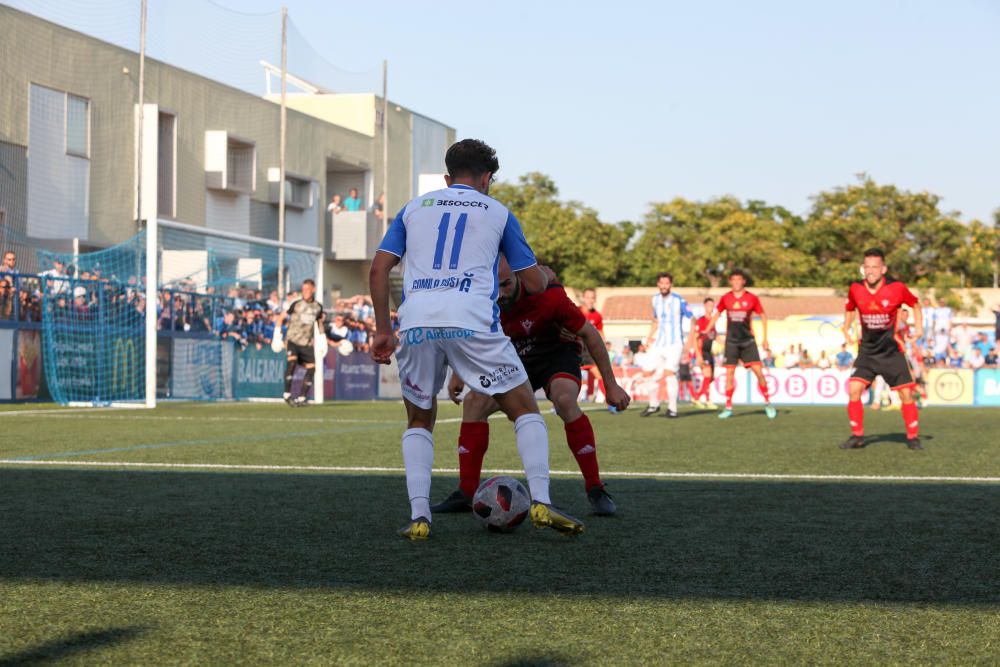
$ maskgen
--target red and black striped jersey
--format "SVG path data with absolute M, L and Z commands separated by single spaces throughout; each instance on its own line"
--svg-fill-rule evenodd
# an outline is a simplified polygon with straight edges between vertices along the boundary
M 519 356 L 524 360 L 549 355 L 563 345 L 571 345 L 578 354 L 582 347 L 576 334 L 588 321 L 577 305 L 570 299 L 560 284 L 550 284 L 547 289 L 537 295 L 523 295 L 505 308 L 501 309 L 500 320 L 504 332 L 511 340 Z
M 911 307 L 918 303 L 917 297 L 902 282 L 886 278 L 874 292 L 870 291 L 864 281 L 856 281 L 850 286 L 845 307 L 847 312 L 858 311 L 862 329 L 860 352 L 867 354 L 879 354 L 902 350 L 902 345 L 897 336 L 897 322 L 899 309 L 904 304 Z

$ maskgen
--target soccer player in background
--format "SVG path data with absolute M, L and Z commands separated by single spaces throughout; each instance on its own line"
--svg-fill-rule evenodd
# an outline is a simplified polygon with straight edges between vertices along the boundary
M 377 326 L 370 353 L 376 362 L 388 364 L 396 346 L 389 308 L 389 278 L 392 268 L 405 258 L 403 288 L 404 300 L 399 310 L 400 349 L 396 353 L 408 425 L 401 442 L 412 519 L 398 534 L 412 540 L 428 539 L 431 525 L 430 493 L 437 394 L 443 385 L 448 365 L 466 382 L 491 395 L 513 424 L 532 500 L 530 515 L 535 527 L 550 527 L 566 535 L 580 534 L 585 524 L 550 505 L 549 491 L 548 436 L 527 375 L 509 338 L 500 330 L 497 269 L 502 251 L 527 293 L 540 293 L 547 287 L 548 277 L 541 271 L 514 215 L 487 194 L 499 164 L 494 150 L 481 141 L 468 139 L 453 144 L 445 154 L 447 188 L 423 195 L 409 202 L 394 219 L 375 255 L 370 270 L 370 287 Z
M 906 358 L 903 341 L 899 335 L 897 324 L 901 306 L 906 305 L 914 310 L 914 337 L 919 340 L 924 335 L 922 309 L 918 300 L 902 282 L 888 278 L 883 250 L 876 248 L 865 250 L 862 268 L 863 280 L 852 283 L 849 289 L 845 309 L 844 335 L 849 344 L 856 342 L 854 322 L 860 318 L 861 334 L 859 348 L 849 383 L 848 413 L 852 436 L 839 446 L 843 449 L 863 448 L 866 444 L 864 433 L 864 407 L 860 398 L 877 376 L 881 376 L 892 390 L 898 393 L 906 434 L 907 447 L 912 450 L 920 450 L 918 410 L 914 398 L 915 382 Z
M 762 321 L 763 336 L 761 345 L 765 349 L 769 347 L 767 336 L 767 319 L 760 300 L 746 289 L 747 278 L 745 272 L 740 269 L 733 269 L 729 276 L 731 291 L 722 296 L 707 326 L 712 331 L 720 315 L 725 311 L 727 319 L 724 360 L 724 367 L 726 371 L 726 406 L 717 416 L 721 419 L 729 419 L 732 415 L 732 400 L 735 389 L 735 372 L 737 365 L 741 363 L 753 372 L 757 379 L 759 388 L 765 400 L 765 413 L 770 420 L 777 417 L 777 410 L 771 405 L 766 380 L 763 374 L 762 365 L 752 324 L 754 314 L 758 315 Z
M 602 394 L 604 394 L 603 377 L 596 377 L 597 368 L 594 357 L 585 346 L 581 355 L 583 362 L 581 370 L 586 371 L 586 389 L 584 395 L 584 400 L 595 400 L 595 380 Z M 579 309 L 586 319 L 603 338 L 603 326 L 603 318 L 596 308 L 596 288 L 585 288 L 583 292 Z
M 324 314 L 322 305 L 315 299 L 316 288 L 314 280 L 306 279 L 301 286 L 301 297 L 290 304 L 287 310 L 279 315 L 276 326 L 281 327 L 287 320 L 288 326 L 285 338 L 287 357 L 283 398 L 291 407 L 306 407 L 308 393 L 313 384 L 316 365 L 315 354 L 313 345 L 314 341 L 315 324 L 322 322 Z M 293 397 L 291 392 L 294 373 L 298 365 L 302 365 L 306 371 L 301 387 L 301 394 L 297 397 Z
M 569 298 L 562 286 L 552 280 L 545 291 L 533 295 L 527 294 L 506 261 L 502 259 L 498 273 L 500 289 L 500 320 L 504 333 L 509 336 L 528 375 L 533 390 L 543 389 L 563 421 L 567 443 L 584 477 L 586 494 L 595 515 L 608 516 L 615 514 L 616 507 L 600 478 L 595 436 L 591 422 L 578 404 L 581 381 L 580 350 L 583 342 L 605 382 L 607 402 L 619 410 L 625 410 L 630 402 L 628 394 L 617 384 L 601 334 Z M 464 404 L 458 446 L 461 486 L 443 501 L 431 508 L 433 512 L 471 511 L 473 496 L 479 485 L 483 459 L 490 443 L 488 416 L 499 410 L 499 405 L 490 396 L 480 393 L 474 384 L 463 402 L 460 396 L 465 384 L 454 373 L 448 387 L 453 402 Z
M 650 382 L 651 389 L 648 407 L 640 413 L 640 417 L 647 417 L 659 411 L 660 407 L 658 380 L 665 375 L 668 398 L 668 409 L 664 417 L 677 418 L 677 403 L 679 388 L 677 373 L 685 343 L 683 328 L 683 318 L 693 319 L 693 315 L 684 299 L 672 291 L 672 274 L 664 272 L 657 275 L 657 285 L 658 293 L 652 297 L 653 316 L 650 331 L 646 339 L 647 353 L 654 368 L 654 372 Z
M 697 335 L 696 345 L 694 347 L 696 358 L 702 370 L 702 382 L 698 392 L 693 397 L 694 406 L 714 410 L 718 407 L 710 401 L 710 390 L 714 375 L 715 360 L 712 350 L 714 341 L 717 336 L 715 328 L 709 326 L 715 307 L 715 302 L 711 297 L 704 299 L 704 314 L 696 320 L 694 329 Z

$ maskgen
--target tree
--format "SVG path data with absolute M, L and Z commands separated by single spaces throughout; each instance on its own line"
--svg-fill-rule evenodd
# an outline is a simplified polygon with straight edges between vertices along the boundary
M 957 213 L 943 213 L 937 208 L 941 198 L 928 192 L 913 193 L 888 185 L 880 185 L 865 174 L 860 174 L 857 184 L 822 192 L 816 195 L 796 244 L 798 248 L 814 257 L 823 270 L 813 277 L 811 284 L 844 286 L 857 278 L 861 255 L 867 247 L 881 247 L 886 253 L 886 260 L 893 275 L 917 285 L 960 285 L 962 281 L 962 252 L 968 241 L 969 229 L 957 219 Z
M 720 285 L 729 269 L 739 267 L 747 271 L 758 286 L 789 286 L 797 284 L 814 270 L 814 262 L 808 255 L 790 246 L 802 222 L 784 208 L 753 200 L 743 203 L 733 197 L 721 197 L 702 202 L 676 198 L 668 202 L 653 204 L 632 251 L 630 281 L 645 285 L 654 282 L 659 271 L 671 271 L 676 283 L 683 285 Z
M 623 260 L 632 231 L 632 225 L 625 223 L 616 225 L 602 222 L 594 210 L 572 201 L 563 202 L 558 199 L 558 190 L 553 180 L 544 174 L 533 172 L 520 177 L 517 184 L 499 183 L 493 186 L 490 194 L 509 208 L 519 220 L 528 240 L 540 261 L 551 267 L 564 284 L 580 287 L 619 284 L 628 266 Z

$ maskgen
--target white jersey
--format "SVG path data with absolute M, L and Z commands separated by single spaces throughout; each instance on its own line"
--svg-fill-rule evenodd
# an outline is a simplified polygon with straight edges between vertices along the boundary
M 502 204 L 468 186 L 458 185 L 423 195 L 409 202 L 396 216 L 378 249 L 403 258 L 403 301 L 398 312 L 401 331 L 421 327 L 454 327 L 480 332 L 500 332 L 498 304 L 499 284 L 497 276 L 499 253 L 503 253 L 514 272 L 529 268 L 537 263 L 517 220 Z
M 652 297 L 653 317 L 657 322 L 656 338 L 653 343 L 653 347 L 663 348 L 684 345 L 684 335 L 683 318 L 693 319 L 693 314 L 685 300 L 677 294 L 671 293 L 665 297 L 658 293 Z

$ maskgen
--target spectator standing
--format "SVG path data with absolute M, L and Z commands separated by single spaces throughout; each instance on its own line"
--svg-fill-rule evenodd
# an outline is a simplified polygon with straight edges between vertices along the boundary
M 985 358 L 978 347 L 972 347 L 968 363 L 968 367 L 974 370 L 977 370 L 985 366 Z
M 1000 304 L 997 304 L 993 311 L 992 311 L 995 317 L 995 332 L 994 340 L 998 343 L 1000 343 Z
M 385 194 L 384 192 L 380 193 L 375 203 L 372 208 L 372 212 L 376 219 L 380 221 L 380 222 L 384 220 Z
M 45 271 L 41 272 L 40 276 L 49 279 L 44 281 L 42 287 L 47 289 L 50 295 L 68 294 L 70 285 L 69 284 L 68 276 L 65 271 L 65 264 L 56 258 L 53 262 L 53 268 Z
M 984 365 L 987 366 L 993 367 L 997 366 L 998 362 L 998 348 L 994 347 L 991 351 L 984 356 Z
M 938 300 L 938 306 L 935 310 L 935 327 L 938 329 L 944 328 L 945 330 L 950 332 L 952 324 L 953 310 L 942 300 Z
M 832 367 L 832 363 L 825 350 L 822 350 L 820 355 L 815 364 L 816 368 L 823 370 L 827 370 Z
M 327 210 L 330 215 L 333 216 L 343 211 L 344 207 L 339 194 L 335 194 L 331 196 L 331 200 L 327 207 Z
M 8 250 L 4 253 L 1 266 L 0 264 L 0 273 L 17 274 L 18 272 L 16 268 L 16 252 Z
M 348 198 L 344 200 L 343 205 L 345 210 L 349 212 L 354 212 L 362 210 L 363 208 L 361 200 L 358 196 L 358 192 L 357 188 L 351 188 Z
M 840 352 L 835 356 L 837 370 L 849 370 L 853 363 L 854 357 L 852 353 L 847 350 L 847 345 L 842 343 Z

